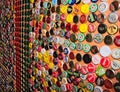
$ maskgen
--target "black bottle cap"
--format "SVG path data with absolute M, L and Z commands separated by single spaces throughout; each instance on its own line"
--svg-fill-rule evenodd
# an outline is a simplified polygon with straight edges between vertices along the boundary
M 89 54 L 84 54 L 83 59 L 83 61 L 87 64 L 91 62 L 92 60 L 92 56 Z
M 54 50 L 53 57 L 56 58 L 58 57 L 58 53 L 55 51 Z
M 92 42 L 93 39 L 91 34 L 87 33 L 89 34 L 86 34 L 86 38 L 85 36 L 87 42 Z
M 110 69 L 107 69 L 105 75 L 109 78 L 111 79 L 115 77 L 115 73 L 114 70 Z
M 50 76 L 51 74 L 52 76 L 52 69 L 50 69 L 48 71 Z
M 76 55 L 76 59 L 77 61 L 81 61 L 82 59 L 82 57 L 80 53 L 77 53 Z
M 69 67 L 72 68 L 74 68 L 74 62 L 72 61 L 69 62 Z
M 101 23 L 101 25 L 100 23 L 98 27 L 98 31 L 100 34 L 104 34 L 107 30 L 107 26 L 105 24 Z
M 104 84 L 104 79 L 101 77 L 97 77 L 95 81 L 96 85 L 101 86 L 105 85 Z
M 97 46 L 95 45 L 94 44 L 91 48 L 91 53 L 94 54 L 98 53 L 99 51 Z
M 58 46 L 59 52 L 63 52 L 63 47 L 61 45 L 59 47 Z
M 73 22 L 76 23 L 78 23 L 79 18 L 76 14 L 73 18 Z
M 107 45 L 111 45 L 113 43 L 113 39 L 112 36 L 108 35 L 106 35 L 104 39 L 104 43 Z
M 50 34 L 53 35 L 54 35 L 54 32 L 52 27 L 50 30 Z

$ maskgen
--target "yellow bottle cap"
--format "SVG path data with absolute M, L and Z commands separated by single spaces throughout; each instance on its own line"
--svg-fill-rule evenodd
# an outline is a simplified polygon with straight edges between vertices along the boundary
M 108 34 L 113 35 L 118 32 L 118 28 L 116 24 L 110 24 L 107 29 Z
M 45 63 L 49 63 L 49 58 L 44 56 L 44 61 Z
M 39 69 L 35 68 L 35 74 L 38 75 L 38 70 Z
M 88 14 L 89 12 L 89 5 L 87 4 L 85 4 L 81 6 L 81 12 L 85 14 Z
M 31 50 L 32 46 L 32 43 L 29 43 L 29 47 Z
M 62 5 L 60 8 L 60 11 L 63 13 L 67 13 L 67 6 L 66 5 Z
M 49 51 L 45 51 L 44 55 L 47 56 L 49 56 Z
M 39 51 L 38 53 L 38 57 L 41 61 L 42 57 L 42 55 Z
M 39 15 L 40 22 L 41 21 L 43 20 L 43 15 Z
M 52 81 L 55 85 L 57 81 L 57 78 L 52 78 Z
M 42 72 L 41 77 L 44 78 L 45 78 L 45 73 Z
M 84 33 L 85 32 L 89 29 L 88 28 L 87 24 L 82 24 L 79 26 L 79 30 Z
M 45 60 L 47 58 L 50 57 L 45 54 L 43 56 Z
M 66 18 L 66 20 L 68 23 L 72 23 L 73 21 L 73 15 L 72 14 L 68 14 Z
M 49 63 L 50 59 L 49 53 L 50 52 L 46 51 L 43 56 L 44 60 L 44 62 Z
M 33 82 L 35 79 L 35 77 L 33 76 L 31 78 Z
M 56 90 L 51 89 L 51 92 L 56 92 Z
M 46 81 L 44 81 L 43 84 L 45 87 L 48 87 L 48 82 Z
M 49 68 L 52 69 L 54 68 L 54 64 L 52 62 L 48 64 Z
M 31 3 L 34 3 L 34 0 L 30 0 Z

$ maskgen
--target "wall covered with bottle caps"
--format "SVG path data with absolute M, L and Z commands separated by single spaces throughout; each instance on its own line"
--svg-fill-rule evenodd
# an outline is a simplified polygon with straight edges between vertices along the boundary
M 15 58 L 14 42 L 14 4 L 13 0 L 9 1 L 5 0 L 0 0 L 0 92 L 14 92 L 15 90 L 15 86 L 14 88 L 15 82 L 15 77 L 16 79 L 15 74 L 16 74 L 14 68 L 15 70 L 15 60 L 14 56 Z
M 13 80 L 16 80 L 15 88 L 16 92 L 78 92 L 120 92 L 120 0 L 15 0 L 14 3 L 11 1 L 12 7 L 14 4 L 14 14 L 9 18 L 13 18 L 10 22 L 8 17 L 3 18 L 4 14 L 3 15 L 4 10 L 0 11 L 2 13 L 0 23 L 1 21 L 1 27 L 0 36 L 1 40 L 0 49 L 1 68 L 0 73 L 4 76 L 0 76 L 1 79 L 5 76 L 6 72 L 1 72 L 4 70 L 9 71 L 10 74 L 13 79 L 7 84 L 11 84 Z M 10 24 L 6 29 L 4 22 Z M 8 0 L 0 0 L 4 3 Z M 2 85 L 3 90 L 6 85 L 4 85 Z M 5 7 L 5 9 L 7 12 L 8 7 Z M 0 81 L 0 85 L 4 83 Z M 8 59 L 9 56 L 12 59 Z M 3 81 L 7 81 L 4 78 Z M 2 2 L 0 4 L 2 7 Z M 11 21 L 14 20 L 14 22 Z
M 29 75 L 29 85 L 30 91 L 39 92 L 119 92 L 120 90 L 118 87 L 120 87 L 119 79 L 120 73 L 120 26 L 119 28 L 120 22 L 120 1 L 116 0 L 30 0 L 30 6 L 31 14 L 29 34 L 30 64 L 28 69 Z

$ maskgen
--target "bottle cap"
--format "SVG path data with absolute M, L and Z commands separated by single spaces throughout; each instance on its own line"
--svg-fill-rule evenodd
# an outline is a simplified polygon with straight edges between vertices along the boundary
M 84 33 L 88 31 L 88 28 L 87 24 L 81 24 L 79 27 L 80 32 Z
M 102 66 L 98 66 L 96 70 L 96 72 L 97 76 L 101 77 L 102 76 L 105 74 L 105 70 Z
M 81 12 L 84 14 L 88 14 L 89 12 L 89 5 L 87 4 L 83 4 L 81 7 Z

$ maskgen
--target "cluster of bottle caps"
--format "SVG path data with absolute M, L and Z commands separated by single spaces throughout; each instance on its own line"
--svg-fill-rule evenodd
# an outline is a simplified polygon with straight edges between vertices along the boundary
M 11 91 L 14 92 L 14 88 L 15 74 L 14 68 L 15 66 L 15 60 L 14 56 L 15 58 L 14 42 L 14 15 L 13 17 L 14 13 L 14 10 L 13 5 L 14 7 L 13 3 L 14 4 L 13 0 L 9 1 L 5 0 L 1 0 L 0 3 L 1 1 L 0 6 L 0 16 L 1 14 L 0 19 L 0 41 L 1 39 L 0 46 L 0 76 L 1 74 L 0 79 L 0 91 L 3 92 L 7 92 Z
M 99 0 L 39 0 L 33 1 L 35 0 L 30 0 L 30 5 L 31 15 L 29 25 L 30 25 L 29 30 L 29 40 L 30 64 L 28 69 L 29 75 L 29 85 L 30 91 L 39 92 L 115 92 L 113 91 L 119 92 L 120 82 L 119 84 L 120 78 L 120 36 L 119 27 L 120 21 L 119 8 L 120 2 L 116 0 L 117 1 Z

